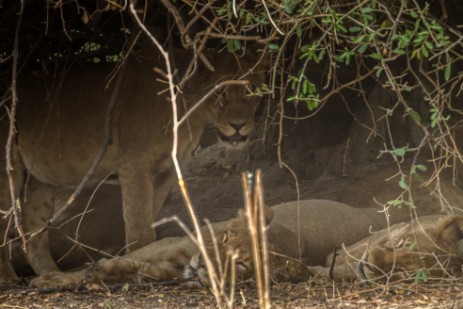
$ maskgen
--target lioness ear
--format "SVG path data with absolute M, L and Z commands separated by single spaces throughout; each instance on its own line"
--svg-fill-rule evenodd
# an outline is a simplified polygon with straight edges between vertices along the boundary
M 270 224 L 274 217 L 274 213 L 272 208 L 267 206 L 264 207 L 264 211 L 265 225 L 267 226 Z M 245 210 L 241 209 L 240 209 L 238 213 L 239 213 L 238 216 L 242 218 L 246 218 L 246 214 Z
M 443 240 L 444 240 L 450 243 L 456 243 L 457 247 L 457 252 L 460 257 L 463 257 L 463 217 L 459 216 L 453 216 L 443 231 L 441 236 Z
M 272 208 L 267 206 L 266 205 L 264 209 L 265 215 L 265 221 L 267 227 L 270 224 L 274 217 L 274 213 Z
M 260 52 L 252 49 L 247 51 L 246 55 L 241 58 L 244 65 L 245 63 L 247 68 L 253 68 L 253 74 L 247 75 L 246 78 L 250 81 L 252 85 L 260 87 L 265 83 L 266 79 L 266 75 L 271 63 L 271 59 L 269 54 L 264 52 Z

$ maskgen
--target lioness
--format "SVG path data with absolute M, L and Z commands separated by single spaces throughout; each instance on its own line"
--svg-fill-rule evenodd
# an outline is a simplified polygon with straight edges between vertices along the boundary
M 343 250 L 339 250 L 334 265 L 331 265 L 333 260 L 333 253 L 328 256 L 326 260 L 327 267 L 309 267 L 312 272 L 336 279 L 370 279 L 387 278 L 391 280 L 406 279 L 421 278 L 449 276 L 461 277 L 463 260 L 463 216 L 435 215 L 422 217 L 407 223 L 399 223 L 375 233 L 370 237 L 356 243 Z M 423 272 L 425 277 L 421 277 Z
M 114 82 L 107 87 L 109 76 L 115 65 L 73 63 L 72 68 L 66 68 L 62 81 L 52 81 L 55 76 L 39 77 L 35 74 L 23 74 L 18 85 L 19 101 L 16 119 L 17 143 L 13 149 L 12 157 L 14 165 L 13 177 L 16 199 L 22 187 L 26 171 L 41 182 L 58 187 L 74 188 L 86 173 L 104 141 L 108 105 L 114 92 Z M 111 142 L 88 185 L 93 186 L 111 173 L 117 174 L 122 192 L 126 242 L 131 250 L 141 247 L 155 240 L 155 235 L 149 225 L 155 221 L 175 178 L 171 156 L 172 144 L 172 107 L 166 91 L 167 84 L 157 81 L 153 67 L 164 67 L 164 60 L 154 49 L 147 47 L 136 55 L 128 57 L 117 97 L 115 108 L 111 115 Z M 206 125 L 212 122 L 217 128 L 221 139 L 235 145 L 246 143 L 254 125 L 254 114 L 259 101 L 258 97 L 249 95 L 248 89 L 263 84 L 264 72 L 252 67 L 256 63 L 255 59 L 239 59 L 230 54 L 221 53 L 209 58 L 216 72 L 210 72 L 203 69 L 189 80 L 179 97 L 177 105 L 182 116 L 219 81 L 242 78 L 250 81 L 248 86 L 228 85 L 198 107 L 179 129 L 178 160 L 185 165 L 195 148 Z M 9 262 L 7 251 L 4 247 L 0 260 L 0 285 L 15 280 L 16 276 Z M 12 205 L 6 175 L 2 172 L 0 176 L 0 206 L 4 211 Z M 53 261 L 38 263 L 31 261 L 35 273 L 39 274 L 58 269 Z M 6 220 L 0 220 L 0 236 L 3 241 L 7 225 Z M 49 213 L 49 205 L 34 205 L 32 200 L 28 207 L 43 207 L 43 213 Z M 185 52 L 175 58 L 178 64 L 188 58 Z M 2 141 L 6 140 L 7 129 L 1 127 Z M 0 153 L 0 165 L 5 166 L 5 153 Z M 46 216 L 40 216 L 38 226 Z
M 309 265 L 322 265 L 327 255 L 342 244 L 351 244 L 369 235 L 372 226 L 378 230 L 387 225 L 384 215 L 373 209 L 357 209 L 338 202 L 323 200 L 304 200 L 304 201 L 284 203 L 272 207 L 267 217 L 269 223 L 268 232 L 271 274 L 275 279 L 298 281 L 306 279 L 312 274 L 297 260 Z M 72 287 L 86 280 L 98 280 L 122 282 L 145 276 L 162 280 L 184 277 L 198 276 L 202 285 L 207 285 L 209 280 L 202 263 L 198 262 L 198 249 L 188 237 L 162 239 L 119 258 L 101 260 L 86 270 L 69 273 L 52 273 L 36 278 L 31 284 L 42 288 L 61 287 Z M 245 216 L 241 213 L 236 219 L 213 224 L 222 260 L 230 250 L 239 249 L 239 257 L 237 261 L 237 275 L 246 276 L 252 274 L 252 250 Z M 206 242 L 213 258 L 215 256 L 210 235 L 207 228 L 203 228 L 206 238 Z

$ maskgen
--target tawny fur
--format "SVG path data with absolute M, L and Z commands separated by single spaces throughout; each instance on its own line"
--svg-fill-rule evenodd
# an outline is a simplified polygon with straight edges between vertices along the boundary
M 270 267 L 272 275 L 276 280 L 285 280 L 300 281 L 308 278 L 310 274 L 302 265 L 319 265 L 323 264 L 327 255 L 337 247 L 341 247 L 343 243 L 347 245 L 359 240 L 369 235 L 371 229 L 378 230 L 387 224 L 383 214 L 377 212 L 373 209 L 356 209 L 334 201 L 318 200 L 305 200 L 305 201 L 285 203 L 272 207 L 273 215 L 268 231 Z M 121 258 L 102 260 L 85 272 L 98 279 L 113 281 L 115 277 L 118 281 L 130 280 L 144 276 L 153 277 L 163 280 L 181 276 L 183 267 L 188 266 L 189 259 L 199 252 L 190 239 L 186 237 L 173 240 L 161 240 L 131 253 Z M 239 261 L 242 266 L 240 276 L 248 276 L 252 274 L 252 252 L 246 219 L 242 214 L 235 219 L 215 224 L 216 238 L 223 261 L 228 252 L 239 249 Z M 33 284 L 40 287 L 53 285 L 55 281 L 46 276 L 35 279 Z M 197 274 L 202 274 L 201 282 L 208 283 L 207 273 L 196 269 Z M 208 248 L 212 249 L 210 240 Z M 204 265 L 193 266 L 198 268 Z M 211 236 L 206 236 L 209 241 Z
M 115 66 L 108 64 L 93 64 L 71 63 L 64 72 L 62 84 L 57 76 L 43 76 L 39 73 L 24 73 L 18 84 L 19 101 L 16 125 L 18 133 L 12 156 L 14 165 L 13 175 L 15 194 L 17 197 L 23 185 L 26 170 L 41 183 L 61 188 L 74 188 L 86 173 L 100 148 L 103 141 L 107 108 L 112 95 L 115 82 L 108 79 Z M 167 84 L 156 80 L 161 77 L 154 73 L 153 67 L 165 68 L 164 60 L 153 48 L 148 48 L 128 58 L 111 121 L 111 141 L 98 167 L 87 185 L 94 186 L 110 173 L 117 174 L 122 193 L 127 249 L 134 250 L 154 241 L 156 236 L 150 226 L 157 218 L 160 209 L 176 178 L 171 157 L 172 143 L 172 107 L 168 97 Z M 178 160 L 185 165 L 196 147 L 205 126 L 210 123 L 216 125 L 223 137 L 229 137 L 234 144 L 247 138 L 254 127 L 254 113 L 260 98 L 249 96 L 246 86 L 227 86 L 200 106 L 179 129 Z M 177 103 L 181 116 L 199 100 L 219 81 L 239 78 L 256 64 L 256 59 L 241 59 L 222 53 L 209 58 L 216 72 L 210 72 L 203 68 L 189 81 Z M 50 216 L 53 205 L 44 198 L 39 202 L 30 201 L 24 210 L 25 214 L 31 221 L 26 224 L 29 229 L 34 229 L 42 225 Z M 45 235 L 40 244 L 29 243 L 30 255 L 38 257 L 30 260 L 35 272 L 41 274 L 58 269 L 48 254 L 36 253 L 37 248 L 49 249 Z M 7 251 L 4 247 L 0 259 L 0 285 L 15 280 L 16 276 L 8 260 Z M 4 184 L 0 192 L 1 209 L 6 210 L 12 205 L 6 176 L 3 171 L 0 175 L 0 183 Z M 256 68 L 259 72 L 248 74 L 244 77 L 252 85 L 261 86 L 264 76 L 261 66 Z M 176 64 L 181 70 L 188 55 L 184 52 L 176 56 Z M 0 236 L 3 241 L 7 225 L 6 219 L 0 221 Z M 6 141 L 7 123 L 2 123 L 1 134 L 2 142 Z M 5 167 L 5 154 L 1 153 L 0 163 Z M 38 217 L 26 215 L 30 207 Z
M 443 216 L 436 215 L 421 217 L 406 223 L 399 223 L 375 233 L 369 237 L 349 246 L 344 250 L 340 249 L 333 265 L 333 253 L 326 258 L 326 267 L 310 267 L 311 272 L 335 279 L 348 279 L 352 280 L 363 279 L 387 279 L 391 280 L 408 279 L 414 279 L 417 273 L 423 272 L 429 277 L 435 277 L 450 276 L 461 277 L 462 273 L 463 253 L 463 216 Z
M 277 280 L 302 281 L 317 273 L 328 275 L 328 268 L 305 266 L 323 264 L 328 254 L 336 248 L 341 248 L 343 244 L 347 246 L 357 241 L 368 242 L 370 233 L 370 228 L 372 223 L 379 229 L 387 224 L 384 215 L 372 209 L 356 209 L 337 202 L 322 200 L 305 200 L 305 201 L 285 203 L 272 207 L 273 217 L 268 229 L 270 272 L 272 277 Z M 85 278 L 93 280 L 114 281 L 123 282 L 141 278 L 145 276 L 165 280 L 181 277 L 183 267 L 195 268 L 193 272 L 199 275 L 201 283 L 208 285 L 208 272 L 202 271 L 203 265 L 189 265 L 189 259 L 198 254 L 198 250 L 188 237 L 181 238 L 161 240 L 120 258 L 102 260 L 74 277 L 68 275 L 54 274 L 34 279 L 33 285 L 41 287 L 58 287 L 66 281 L 65 286 L 74 286 L 81 283 L 80 279 Z M 420 237 L 417 233 L 416 225 L 404 223 L 391 228 L 393 239 L 393 243 L 397 242 L 399 236 L 407 240 L 419 236 L 419 251 L 430 253 L 435 252 L 433 242 L 438 243 L 440 247 L 454 255 L 459 253 L 459 242 L 462 238 L 460 226 L 463 218 L 455 217 L 438 216 L 431 219 L 425 217 L 423 226 L 429 238 Z M 240 268 L 239 276 L 251 276 L 253 270 L 251 245 L 245 216 L 241 215 L 235 219 L 218 223 L 214 227 L 220 254 L 223 260 L 228 252 L 239 250 L 238 262 L 244 266 Z M 390 232 L 387 228 L 373 234 L 371 244 L 371 261 L 388 271 L 387 264 L 382 265 L 377 262 L 375 252 L 381 249 Z M 416 270 L 417 264 L 404 253 L 402 264 Z M 347 277 L 351 274 L 348 269 L 343 272 L 341 268 L 336 268 L 336 277 Z M 207 246 L 213 255 L 210 235 L 206 231 L 206 240 Z M 343 257 L 338 257 L 336 265 L 343 264 Z M 438 220 L 440 224 L 434 225 L 425 223 Z M 459 259 L 455 259 L 452 267 L 460 263 Z M 409 240 L 403 244 L 409 245 Z M 298 239 L 298 230 L 301 234 Z

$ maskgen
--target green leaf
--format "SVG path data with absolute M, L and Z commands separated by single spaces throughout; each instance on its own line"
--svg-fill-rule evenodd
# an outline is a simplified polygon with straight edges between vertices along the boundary
M 358 52 L 362 54 L 367 50 L 368 46 L 366 45 L 360 45 L 357 50 Z
M 425 171 L 423 172 L 427 171 L 427 166 L 426 166 L 422 164 L 417 164 L 413 166 L 416 166 L 416 170 L 417 169 L 421 171 Z
M 450 79 L 451 73 L 451 63 L 448 63 L 445 69 L 444 76 L 446 81 L 448 81 Z
M 364 35 L 360 35 L 352 38 L 352 43 L 357 44 L 358 44 L 364 41 L 365 40 L 365 36 Z
M 398 55 L 403 55 L 405 54 L 405 50 L 398 48 L 397 48 L 392 51 L 392 52 Z
M 382 60 L 383 58 L 383 56 L 381 54 L 377 53 L 373 53 L 371 56 L 371 58 L 378 60 Z
M 409 251 L 413 251 L 415 248 L 417 244 L 418 243 L 415 242 L 411 243 L 408 247 L 408 249 Z
M 311 111 L 315 110 L 318 106 L 318 100 L 314 99 L 307 101 L 307 106 L 309 110 L 310 111 Z
M 353 26 L 349 28 L 349 31 L 353 33 L 355 32 L 359 32 L 363 29 L 361 27 L 357 26 Z
M 124 283 L 121 289 L 122 291 L 127 292 L 129 289 L 129 284 L 128 283 Z
M 296 27 L 296 34 L 298 38 L 301 38 L 302 36 L 302 28 L 300 24 L 299 23 Z
M 323 49 L 319 52 L 318 59 L 319 61 L 323 60 L 325 53 L 326 55 L 326 51 L 327 50 Z
M 234 52 L 240 49 L 241 49 L 241 42 L 238 40 L 231 39 L 233 40 L 227 40 L 226 42 L 228 51 L 230 52 Z
M 394 149 L 394 154 L 399 157 L 403 157 L 406 153 L 406 148 L 404 147 L 400 148 L 398 148 Z
M 422 270 L 421 270 L 417 272 L 414 279 L 415 284 L 417 284 L 421 281 L 423 281 L 425 283 L 427 282 L 429 278 L 426 272 Z
M 268 44 L 268 48 L 270 51 L 274 51 L 279 50 L 279 45 L 275 43 L 270 43 Z
M 397 200 L 391 200 L 387 202 L 387 204 L 392 206 L 395 207 L 401 208 L 401 207 L 403 203 L 403 201 L 399 199 L 395 199 Z
M 301 0 L 285 0 L 284 6 L 286 14 L 292 14 L 294 12 L 298 5 L 300 1 Z
M 381 66 L 376 66 L 375 69 L 375 76 L 378 78 L 380 78 L 382 71 L 383 73 L 384 68 Z
M 428 58 L 429 55 L 428 50 L 428 49 L 423 45 L 421 49 L 421 51 L 424 57 L 427 58 Z
M 422 123 L 421 122 L 421 117 L 419 113 L 414 110 L 412 110 L 410 114 L 410 115 L 414 121 L 418 124 Z
M 374 10 L 370 7 L 363 7 L 362 9 L 361 7 L 361 12 L 364 14 L 368 14 L 372 12 Z
M 401 179 L 399 182 L 399 186 L 403 189 L 408 189 L 408 186 L 406 182 L 404 174 L 403 176 L 402 174 Z
M 287 99 L 287 102 L 289 102 L 293 101 L 298 100 L 298 97 L 295 95 L 291 96 L 290 95 Z
M 335 25 L 335 29 L 344 33 L 347 33 L 348 32 L 346 28 L 341 24 L 340 23 L 336 23 Z
M 302 93 L 304 94 L 308 94 L 308 88 L 309 86 L 307 81 L 304 81 L 302 84 Z

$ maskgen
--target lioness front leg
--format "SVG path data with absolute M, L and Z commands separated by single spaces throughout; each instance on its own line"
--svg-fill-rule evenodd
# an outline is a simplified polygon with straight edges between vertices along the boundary
M 52 215 L 54 210 L 54 198 L 56 194 L 56 188 L 43 184 L 32 178 L 27 187 L 25 202 L 23 206 L 23 225 L 26 232 L 30 237 L 27 242 L 27 260 L 37 275 L 41 275 L 46 273 L 60 271 L 51 255 L 49 242 L 48 229 L 38 234 L 37 233 L 46 223 Z
M 142 247 L 156 240 L 156 236 L 155 231 L 151 228 L 151 224 L 155 222 L 158 217 L 159 212 L 165 201 L 175 180 L 174 176 L 170 167 L 162 171 L 161 167 L 159 167 L 149 169 L 145 168 L 139 168 L 127 167 L 119 173 L 119 180 L 121 184 L 123 203 L 123 213 L 125 224 L 127 251 L 132 251 Z M 152 175 L 149 171 L 154 169 L 161 172 Z

